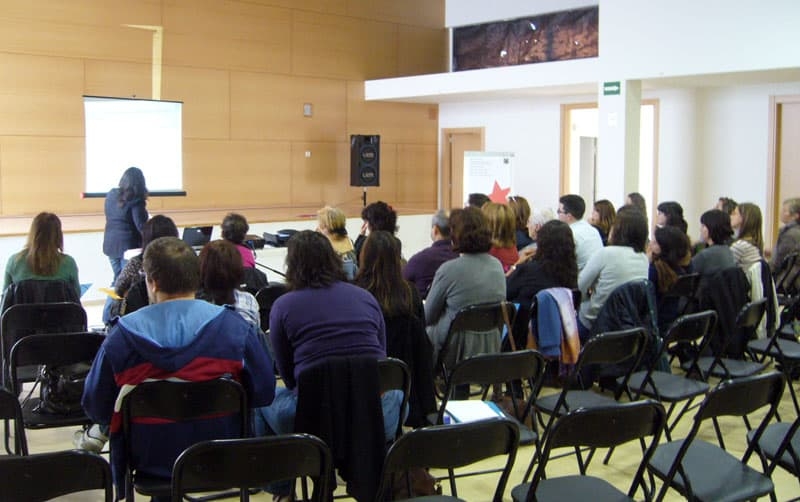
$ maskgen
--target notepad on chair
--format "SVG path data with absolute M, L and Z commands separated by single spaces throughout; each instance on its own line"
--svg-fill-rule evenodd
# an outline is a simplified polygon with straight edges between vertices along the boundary
M 447 402 L 446 409 L 447 414 L 456 422 L 462 423 L 500 417 L 504 416 L 502 412 L 494 402 L 489 402 L 477 400 L 454 400 Z

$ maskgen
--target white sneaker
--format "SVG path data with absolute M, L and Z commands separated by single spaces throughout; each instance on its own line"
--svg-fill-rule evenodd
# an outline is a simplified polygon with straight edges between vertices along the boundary
M 100 426 L 96 424 L 93 424 L 88 428 L 74 432 L 73 443 L 76 449 L 79 449 L 99 454 L 103 449 L 109 437 L 102 433 Z

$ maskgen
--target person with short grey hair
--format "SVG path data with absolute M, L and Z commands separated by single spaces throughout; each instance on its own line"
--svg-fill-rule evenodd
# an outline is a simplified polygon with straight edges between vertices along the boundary
M 445 262 L 458 257 L 457 253 L 452 250 L 450 234 L 449 212 L 440 208 L 432 217 L 430 234 L 433 242 L 431 246 L 420 251 L 409 259 L 402 272 L 404 279 L 414 284 L 421 298 L 426 298 L 429 289 L 438 268 Z
M 783 202 L 780 214 L 780 221 L 784 224 L 779 231 L 776 244 L 772 253 L 770 266 L 776 277 L 789 271 L 781 270 L 784 259 L 789 255 L 796 252 L 800 252 L 800 198 L 790 198 Z

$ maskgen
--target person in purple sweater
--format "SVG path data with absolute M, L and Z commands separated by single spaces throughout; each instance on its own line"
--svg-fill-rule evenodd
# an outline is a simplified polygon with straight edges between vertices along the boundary
M 452 243 L 450 237 L 449 213 L 444 210 L 439 210 L 433 216 L 431 224 L 431 238 L 433 242 L 431 246 L 422 250 L 411 257 L 401 273 L 404 279 L 414 284 L 419 294 L 420 298 L 425 299 L 436 272 L 443 263 L 458 257 L 458 253 L 452 250 Z
M 380 306 L 371 293 L 346 281 L 340 258 L 334 251 L 328 239 L 320 233 L 307 230 L 293 235 L 287 244 L 286 279 L 289 291 L 276 300 L 270 312 L 270 336 L 277 366 L 286 388 L 277 388 L 275 398 L 271 405 L 257 409 L 255 415 L 255 428 L 258 435 L 293 433 L 297 404 L 297 384 L 299 375 L 305 370 L 331 357 L 352 355 L 373 356 L 377 359 L 386 358 L 386 338 L 383 314 Z M 403 394 L 398 391 L 389 391 L 382 396 L 385 432 L 388 440 L 394 436 L 397 427 L 399 404 Z M 276 486 L 269 487 L 279 501 L 290 494 L 291 486 Z

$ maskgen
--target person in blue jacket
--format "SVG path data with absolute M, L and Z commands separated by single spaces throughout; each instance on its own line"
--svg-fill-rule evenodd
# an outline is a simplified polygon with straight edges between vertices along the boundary
M 106 221 L 105 225 L 103 245 L 103 252 L 108 257 L 112 267 L 113 275 L 112 286 L 124 266 L 123 257 L 126 250 L 140 248 L 142 244 L 142 238 L 141 231 L 148 218 L 146 207 L 148 192 L 144 176 L 141 170 L 136 167 L 129 167 L 122 175 L 118 187 L 111 190 L 106 197 L 104 207 Z

